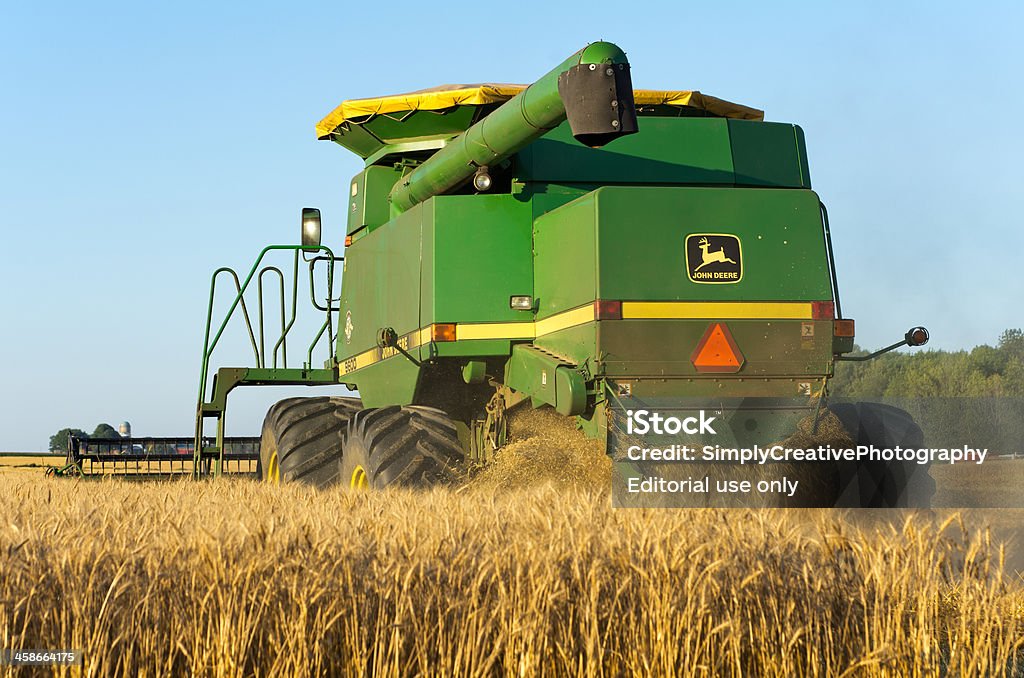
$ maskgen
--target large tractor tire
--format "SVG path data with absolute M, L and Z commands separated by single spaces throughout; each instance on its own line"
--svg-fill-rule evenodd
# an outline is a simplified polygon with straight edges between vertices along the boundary
M 340 397 L 297 397 L 282 400 L 271 407 L 264 421 L 257 471 L 260 479 L 272 483 L 299 481 L 318 487 L 326 487 L 338 481 L 338 462 L 342 455 L 343 443 L 350 419 L 362 407 L 359 399 Z
M 935 483 L 928 472 L 928 466 L 910 462 L 865 461 L 844 466 L 841 473 L 839 506 L 873 508 L 928 507 L 935 492 Z M 920 448 L 924 446 L 924 434 L 910 414 L 899 408 L 877 403 L 860 402 L 856 403 L 830 404 L 829 408 L 841 422 L 856 445 L 873 445 L 878 448 Z
M 420 406 L 390 407 L 361 410 L 352 417 L 344 443 L 345 451 L 338 466 L 342 484 L 354 489 L 381 489 L 394 486 L 411 487 L 427 487 L 451 482 L 460 476 L 464 463 L 464 454 L 458 439 L 455 424 L 442 410 Z

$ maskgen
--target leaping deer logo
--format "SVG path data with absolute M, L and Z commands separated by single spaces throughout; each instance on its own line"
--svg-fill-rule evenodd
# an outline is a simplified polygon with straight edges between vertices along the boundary
M 738 263 L 724 254 L 724 246 L 713 252 L 710 251 L 710 244 L 707 237 L 702 237 L 699 241 L 699 246 L 701 250 L 702 262 L 694 270 L 694 272 L 698 271 L 705 266 L 714 263 L 730 263 L 734 264 Z

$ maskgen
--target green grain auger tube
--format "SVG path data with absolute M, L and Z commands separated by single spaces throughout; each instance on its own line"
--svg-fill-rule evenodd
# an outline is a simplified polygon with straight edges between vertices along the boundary
M 322 368 L 220 368 L 207 401 L 208 327 L 197 421 L 198 439 L 204 418 L 216 417 L 221 438 L 228 391 L 241 384 L 345 385 L 360 397 L 289 398 L 272 406 L 264 422 L 259 474 L 271 483 L 289 480 L 370 488 L 432 485 L 457 479 L 472 462 L 485 463 L 502 453 L 511 409 L 550 406 L 614 454 L 626 410 L 648 405 L 690 412 L 714 402 L 721 420 L 732 412 L 734 429 L 784 435 L 803 416 L 821 417 L 835 363 L 853 350 L 853 321 L 841 316 L 826 210 L 811 188 L 803 132 L 794 124 L 763 122 L 763 112 L 689 90 L 634 90 L 626 54 L 612 43 L 595 42 L 574 54 L 531 85 L 451 85 L 400 95 L 345 101 L 316 126 L 317 138 L 335 142 L 362 157 L 366 166 L 347 186 L 347 232 L 328 235 L 331 247 L 345 246 L 340 296 L 325 308 L 326 335 L 335 348 Z M 851 403 L 831 409 L 855 440 L 920 437 L 920 430 L 901 410 Z M 906 502 L 907 478 L 883 477 L 870 468 L 874 480 L 844 489 L 850 505 L 899 505 Z M 332 250 L 322 243 L 319 211 L 304 209 L 301 252 L 335 260 Z M 927 331 L 917 327 L 888 349 L 927 342 Z

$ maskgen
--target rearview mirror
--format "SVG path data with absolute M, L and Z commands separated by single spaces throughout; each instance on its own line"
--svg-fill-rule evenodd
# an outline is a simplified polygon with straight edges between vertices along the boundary
M 928 343 L 930 336 L 927 329 L 921 326 L 912 328 L 906 333 L 905 338 L 908 345 L 912 347 L 916 347 L 924 345 Z
M 302 208 L 301 225 L 302 230 L 301 237 L 301 245 L 304 247 L 319 247 L 321 243 L 321 217 L 319 208 Z

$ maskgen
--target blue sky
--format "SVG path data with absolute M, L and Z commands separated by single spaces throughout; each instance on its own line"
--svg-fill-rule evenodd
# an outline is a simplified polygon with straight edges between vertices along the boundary
M 5 362 L 0 383 L 0 450 L 39 450 L 58 428 L 130 420 L 137 435 L 188 435 L 193 422 L 203 318 L 211 271 L 222 264 L 246 268 L 264 243 L 294 241 L 301 205 L 322 207 L 328 244 L 340 244 L 344 189 L 360 166 L 354 154 L 314 138 L 312 125 L 343 99 L 398 92 L 452 82 L 529 82 L 590 40 L 610 39 L 628 51 L 637 87 L 695 89 L 765 109 L 767 119 L 800 123 L 807 135 L 812 181 L 831 211 L 844 311 L 858 320 L 858 342 L 872 348 L 892 342 L 911 324 L 928 324 L 936 347 L 954 349 L 995 342 L 1002 329 L 1022 326 L 1023 136 L 1016 118 L 1024 107 L 1020 5 L 951 3 L 634 3 L 422 3 L 403 9 L 395 3 L 7 3 L 0 8 L 0 219 L 5 242 L 0 250 L 0 352 Z M 265 407 L 286 391 L 244 388 L 233 400 L 229 433 L 257 434 Z M 236 364 L 247 357 L 229 342 L 223 362 Z

